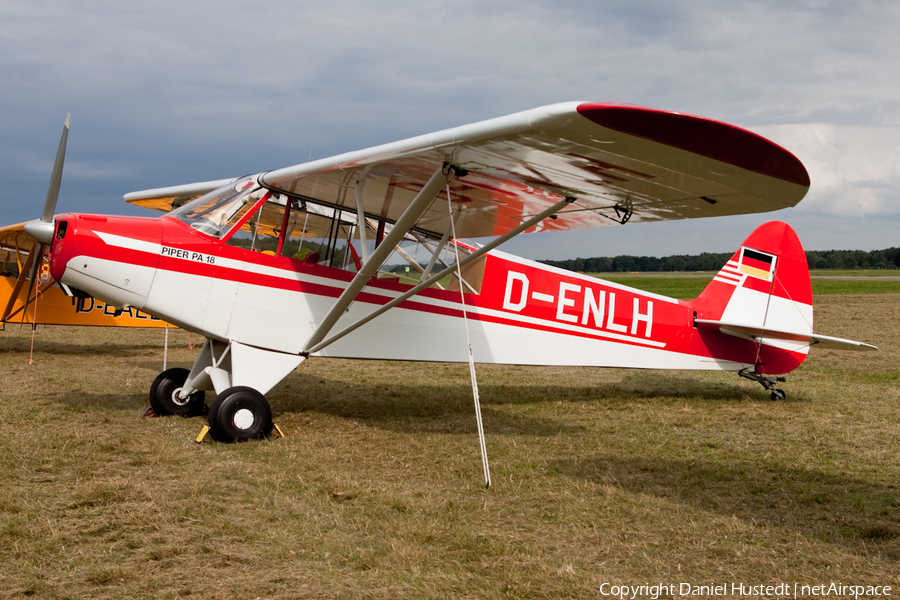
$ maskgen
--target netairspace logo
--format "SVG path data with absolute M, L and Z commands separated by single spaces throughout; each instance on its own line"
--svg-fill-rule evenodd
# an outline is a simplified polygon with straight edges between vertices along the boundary
M 655 600 L 661 597 L 756 597 L 763 596 L 773 598 L 796 598 L 813 596 L 820 597 L 849 598 L 875 598 L 892 596 L 892 586 L 864 585 L 853 585 L 833 582 L 820 584 L 802 584 L 797 582 L 774 584 L 714 583 L 698 585 L 688 583 L 664 584 L 623 585 L 607 583 L 602 584 L 599 591 L 602 596 L 633 600 L 640 598 Z

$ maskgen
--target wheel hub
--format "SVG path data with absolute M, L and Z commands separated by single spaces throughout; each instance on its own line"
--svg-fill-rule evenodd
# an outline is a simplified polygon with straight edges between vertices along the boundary
M 179 406 L 183 406 L 187 405 L 190 400 L 190 396 L 182 399 L 180 396 L 180 394 L 183 388 L 179 387 L 173 391 L 172 396 L 172 400 L 175 405 Z
M 236 428 L 243 431 L 247 430 L 253 425 L 255 418 L 252 412 L 249 409 L 243 408 L 235 412 L 233 419 L 233 423 Z

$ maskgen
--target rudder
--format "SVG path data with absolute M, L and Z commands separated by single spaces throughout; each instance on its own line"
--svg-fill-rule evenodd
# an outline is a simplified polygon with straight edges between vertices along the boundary
M 755 230 L 697 298 L 692 303 L 696 319 L 723 322 L 749 329 L 766 329 L 795 332 L 799 334 L 813 334 L 813 309 L 811 285 L 807 260 L 798 236 L 790 226 L 782 222 L 774 221 L 762 225 Z M 785 373 L 800 365 L 808 352 L 808 344 L 781 339 L 763 338 L 756 340 L 756 371 L 762 373 Z

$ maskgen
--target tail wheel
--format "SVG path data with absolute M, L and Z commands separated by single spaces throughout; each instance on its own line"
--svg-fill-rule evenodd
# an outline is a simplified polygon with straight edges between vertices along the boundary
M 156 378 L 150 388 L 149 397 L 151 407 L 158 416 L 175 415 L 186 417 L 194 416 L 202 414 L 205 397 L 205 391 L 195 391 L 186 399 L 181 399 L 178 395 L 185 383 L 189 374 L 189 370 L 182 368 L 172 368 L 161 373 Z
M 216 399 L 210 407 L 209 414 L 209 426 L 212 437 L 217 441 L 226 443 L 265 438 L 272 432 L 273 425 L 270 405 L 264 396 L 254 389 L 243 386 L 236 386 L 223 391 Z

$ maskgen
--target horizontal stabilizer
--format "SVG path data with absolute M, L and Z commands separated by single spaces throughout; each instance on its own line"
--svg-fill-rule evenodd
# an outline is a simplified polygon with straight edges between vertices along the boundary
M 826 349 L 867 351 L 872 350 L 877 350 L 877 347 L 861 342 L 828 336 L 787 331 L 722 321 L 697 319 L 696 326 L 716 327 L 725 334 L 757 342 L 763 342 L 769 340 L 789 341 L 801 343 L 807 343 L 811 346 L 815 345 Z

